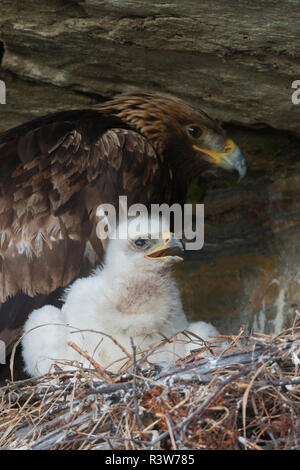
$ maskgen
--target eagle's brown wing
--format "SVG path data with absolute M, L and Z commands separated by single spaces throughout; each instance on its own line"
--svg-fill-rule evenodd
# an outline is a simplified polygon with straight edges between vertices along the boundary
M 88 270 L 102 258 L 102 245 L 95 235 L 95 212 L 99 204 L 106 202 L 117 204 L 119 194 L 130 195 L 129 201 L 146 201 L 155 186 L 154 182 L 158 171 L 157 157 L 153 149 L 141 134 L 127 128 L 121 128 L 121 123 L 100 113 L 89 111 L 80 115 L 73 112 L 59 114 L 15 129 L 0 136 L 0 298 L 1 302 L 21 291 L 29 296 L 51 293 L 57 288 L 68 284 L 81 273 L 84 259 L 89 261 Z M 143 198 L 139 197 L 139 192 L 143 194 Z M 2 316 L 0 324 L 4 325 Z

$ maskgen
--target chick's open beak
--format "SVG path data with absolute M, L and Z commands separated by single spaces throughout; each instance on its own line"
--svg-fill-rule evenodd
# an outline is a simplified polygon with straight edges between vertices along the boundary
M 247 170 L 245 157 L 244 156 L 239 148 L 231 139 L 227 139 L 224 146 L 223 151 L 219 152 L 198 147 L 197 145 L 193 145 L 193 148 L 209 156 L 212 161 L 217 165 L 229 171 L 238 171 L 239 175 L 238 183 L 245 175 Z
M 178 254 L 183 252 L 184 250 L 182 242 L 174 236 L 174 234 L 169 232 L 165 232 L 162 237 L 162 243 L 154 249 L 149 253 L 144 256 L 150 260 L 159 260 L 165 262 L 173 262 L 183 261 L 182 257 L 178 256 Z

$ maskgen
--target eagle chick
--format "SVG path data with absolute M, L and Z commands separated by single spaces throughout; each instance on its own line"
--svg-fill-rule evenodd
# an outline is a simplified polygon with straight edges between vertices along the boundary
M 27 321 L 24 328 L 25 335 L 22 342 L 26 373 L 33 376 L 48 373 L 55 362 L 74 361 L 82 363 L 84 367 L 91 367 L 90 362 L 68 345 L 73 342 L 102 366 L 113 372 L 118 372 L 132 354 L 131 337 L 136 347 L 138 357 L 152 344 L 161 342 L 163 335 L 169 337 L 185 329 L 194 332 L 204 340 L 218 332 L 212 325 L 203 322 L 189 323 L 183 311 L 179 289 L 172 275 L 172 265 L 183 259 L 177 254 L 183 250 L 182 242 L 166 229 L 167 223 L 160 218 L 141 218 L 131 220 L 128 224 L 128 233 L 123 221 L 114 237 L 110 238 L 103 268 L 97 268 L 91 276 L 77 280 L 66 290 L 64 304 L 61 309 L 48 305 L 32 312 Z M 161 346 L 149 359 L 154 362 L 173 361 L 188 354 L 189 349 L 184 342 L 171 342 Z M 62 368 L 71 369 L 70 363 L 65 363 Z M 128 236 L 121 238 L 118 234 L 124 234 L 125 229 Z

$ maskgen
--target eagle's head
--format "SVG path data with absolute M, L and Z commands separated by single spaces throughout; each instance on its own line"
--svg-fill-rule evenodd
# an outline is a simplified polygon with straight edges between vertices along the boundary
M 239 180 L 246 175 L 246 164 L 244 156 L 237 145 L 227 136 L 220 124 L 201 111 L 194 108 L 178 98 L 158 93 L 137 92 L 122 95 L 118 98 L 108 103 L 107 107 L 133 128 L 145 136 L 155 149 L 158 155 L 164 163 L 176 168 L 188 181 L 199 176 L 206 167 L 222 168 L 229 171 L 236 170 L 239 174 Z
M 116 230 L 111 235 L 108 246 L 106 256 L 106 267 L 121 275 L 126 279 L 129 273 L 133 273 L 137 276 L 142 275 L 142 276 L 157 273 L 164 274 L 175 263 L 182 261 L 182 255 L 184 248 L 180 239 L 170 232 L 169 220 L 158 217 L 140 216 L 121 223 Z

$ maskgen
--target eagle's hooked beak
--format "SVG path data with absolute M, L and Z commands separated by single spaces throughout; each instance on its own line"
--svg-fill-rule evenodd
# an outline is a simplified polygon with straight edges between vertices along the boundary
M 182 242 L 173 235 L 175 234 L 168 232 L 164 232 L 162 238 L 162 244 L 149 253 L 145 255 L 146 258 L 152 260 L 160 260 L 164 262 L 172 262 L 174 263 L 179 261 L 183 261 L 183 258 L 177 255 L 176 253 L 183 253 L 184 249 Z
M 237 170 L 239 174 L 238 183 L 245 175 L 247 170 L 245 157 L 244 156 L 239 148 L 231 139 L 227 139 L 224 146 L 223 151 L 219 152 L 198 147 L 197 145 L 193 145 L 193 148 L 207 155 L 213 160 L 215 164 L 227 170 L 232 171 Z

